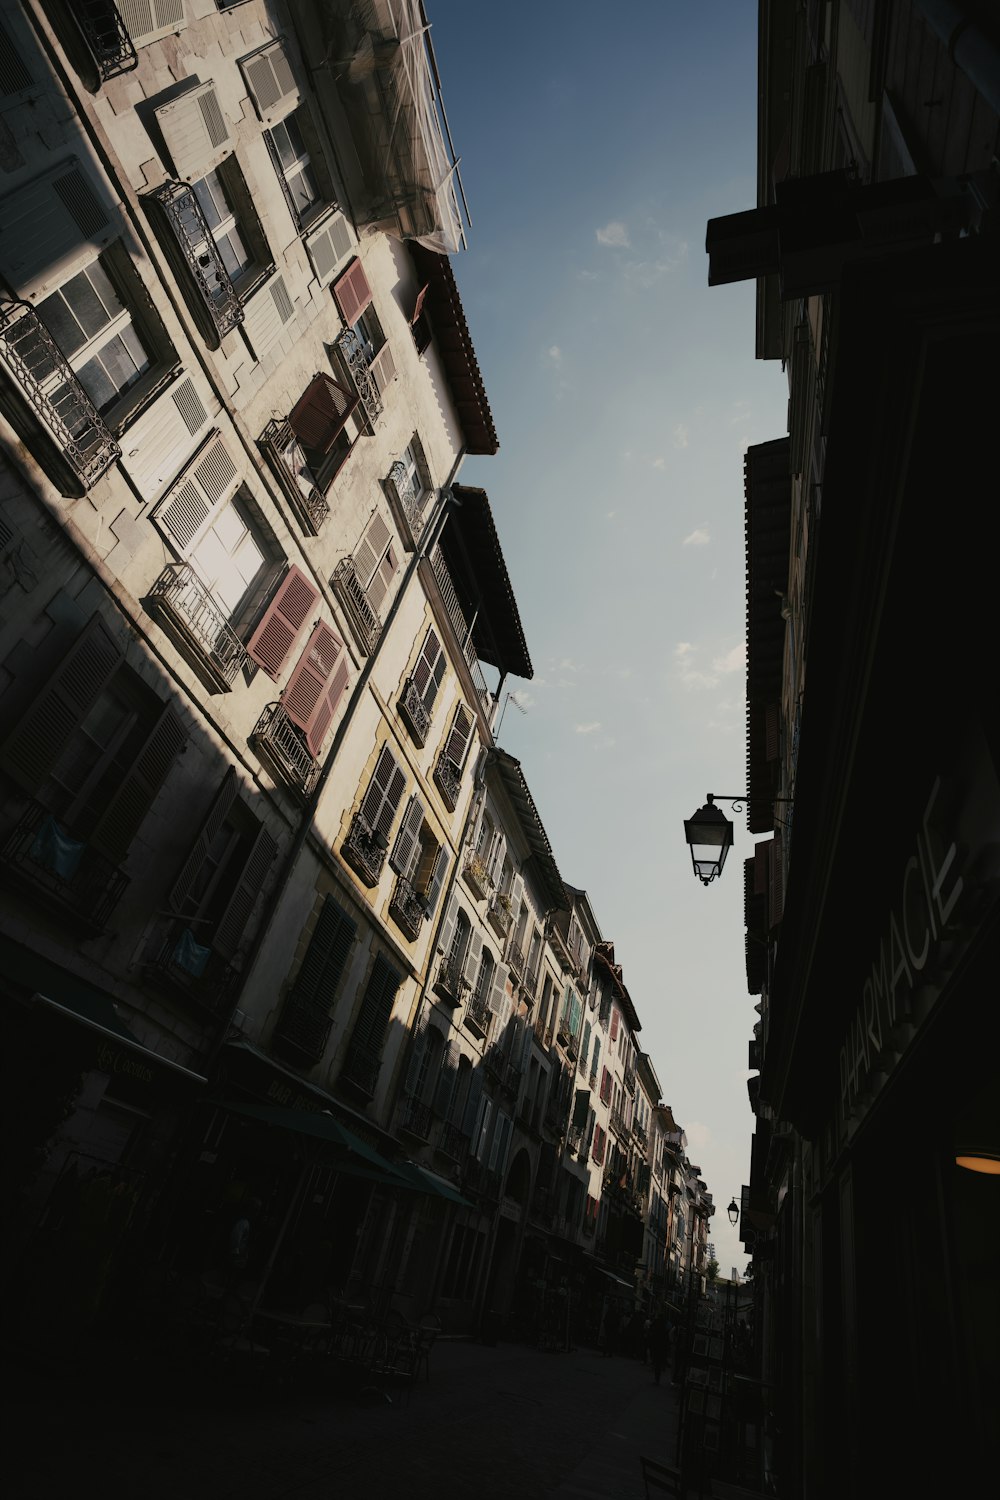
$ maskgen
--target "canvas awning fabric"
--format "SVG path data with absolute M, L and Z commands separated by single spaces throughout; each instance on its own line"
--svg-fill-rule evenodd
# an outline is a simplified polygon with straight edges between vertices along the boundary
M 376 1175 L 388 1179 L 396 1176 L 396 1169 L 378 1152 L 326 1112 L 285 1108 L 224 1099 L 210 1101 L 220 1108 L 278 1129 L 282 1129 L 322 1141 L 349 1154 L 367 1167 L 376 1169 Z
M 461 1195 L 453 1185 L 430 1170 L 413 1163 L 403 1163 L 394 1165 L 393 1171 L 418 1190 L 433 1196 L 438 1196 L 447 1201 L 463 1207 L 474 1207 L 472 1203 Z

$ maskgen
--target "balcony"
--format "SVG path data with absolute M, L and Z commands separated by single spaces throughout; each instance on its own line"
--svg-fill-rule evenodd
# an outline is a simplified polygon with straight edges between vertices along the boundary
M 634 1095 L 636 1086 L 636 1073 L 634 1068 L 625 1067 L 624 1076 L 624 1085 L 626 1089 L 630 1094 Z
M 306 459 L 304 452 L 287 419 L 272 419 L 265 427 L 258 441 L 305 534 L 318 536 L 330 513 L 328 503 L 316 484 L 315 476 Z
M 434 779 L 441 794 L 442 799 L 450 811 L 454 811 L 457 804 L 461 786 L 461 772 L 447 755 L 442 754 L 439 758 L 434 771 Z
M 567 1133 L 567 1147 L 570 1152 L 575 1154 L 579 1154 L 583 1143 L 583 1127 L 572 1125 Z
M 423 700 L 413 678 L 408 678 L 398 703 L 398 707 L 414 741 L 420 748 L 425 745 L 431 722 L 431 715 Z
M 426 492 L 422 491 L 418 494 L 406 465 L 399 460 L 392 464 L 389 472 L 388 481 L 399 508 L 404 516 L 414 542 L 418 541 L 423 531 L 424 523 L 422 501 L 426 499 Z
M 633 1122 L 633 1133 L 637 1142 L 644 1151 L 648 1144 L 648 1139 L 646 1130 L 639 1124 Z
M 522 1075 L 520 1068 L 514 1062 L 506 1062 L 501 1077 L 501 1087 L 510 1094 L 516 1096 L 520 1090 Z
M 325 1052 L 332 1026 L 332 1018 L 324 1008 L 315 1006 L 297 998 L 293 989 L 286 1000 L 273 1035 L 273 1047 L 282 1052 L 291 1052 L 296 1060 L 301 1059 L 311 1066 L 321 1061 Z
M 511 923 L 511 907 L 510 898 L 506 893 L 495 891 L 491 897 L 487 913 L 488 919 L 494 930 L 501 939 L 505 939 L 509 931 Z
M 430 1106 L 422 1101 L 407 1094 L 400 1102 L 397 1118 L 397 1125 L 400 1130 L 421 1141 L 427 1141 L 431 1132 L 432 1114 Z
M 520 984 L 524 983 L 526 960 L 525 950 L 512 942 L 507 957 L 508 967 L 513 978 Z
M 146 603 L 148 611 L 177 637 L 180 645 L 185 647 L 193 665 L 213 691 L 229 691 L 240 672 L 249 666 L 249 658 L 243 644 L 231 627 L 227 617 L 188 564 L 169 564 L 153 585 Z
M 104 929 L 129 882 L 113 863 L 83 842 L 75 840 L 38 802 L 31 802 L 0 847 L 0 871 L 6 883 L 18 887 L 24 895 L 29 887 L 32 900 L 38 899 L 67 917 L 84 932 L 97 933 Z
M 306 797 L 311 792 L 318 773 L 318 766 L 308 750 L 300 730 L 292 724 L 280 703 L 272 703 L 266 707 L 250 736 L 250 741 L 259 756 L 277 778 L 298 794 Z
M 0 357 L 25 401 L 51 434 L 65 463 L 72 470 L 74 488 L 77 482 L 87 491 L 121 455 L 120 447 L 34 308 L 27 303 L 0 296 Z
M 381 633 L 381 621 L 369 602 L 357 574 L 353 557 L 347 556 L 338 563 L 331 581 L 333 589 L 347 616 L 359 647 L 365 655 L 370 655 L 374 649 Z
M 408 879 L 401 876 L 397 879 L 389 904 L 389 914 L 411 942 L 419 937 L 426 912 L 426 905 L 423 897 L 418 894 Z
M 190 184 L 169 180 L 146 195 L 157 217 L 167 232 L 166 247 L 184 272 L 197 297 L 196 309 L 208 342 L 216 347 L 226 335 L 244 321 L 244 311 L 193 188 Z
M 350 1086 L 369 1100 L 374 1097 L 381 1068 L 381 1054 L 358 1041 L 352 1040 L 339 1076 L 339 1081 Z
M 465 1188 L 477 1193 L 481 1198 L 491 1201 L 498 1201 L 500 1196 L 500 1175 L 494 1170 L 489 1170 L 476 1158 L 470 1157 L 467 1162 L 463 1182 Z
M 464 1023 L 470 1031 L 481 1039 L 485 1039 L 489 1032 L 493 1014 L 488 1005 L 480 996 L 474 995 L 468 1002 L 464 1019 Z
M 430 559 L 446 611 L 451 622 L 473 680 L 476 693 L 484 710 L 488 714 L 492 706 L 492 698 L 481 669 L 472 637 L 471 628 L 467 622 L 456 592 L 441 549 L 435 543 Z
M 436 994 L 454 1009 L 461 1003 L 464 992 L 470 988 L 469 982 L 463 976 L 461 963 L 447 956 L 440 961 L 433 987 Z
M 463 869 L 467 882 L 475 894 L 481 899 L 485 898 L 489 887 L 489 878 L 485 863 L 477 852 L 469 851 L 466 857 Z
M 137 54 L 129 32 L 114 0 L 77 0 L 71 11 L 97 69 L 101 81 L 107 81 L 135 69 L 138 64 Z
M 485 1048 L 483 1054 L 483 1063 L 486 1068 L 498 1082 L 502 1077 L 506 1062 L 506 1058 L 499 1044 L 495 1042 Z
M 628 1132 L 623 1115 L 620 1109 L 612 1107 L 610 1111 L 610 1120 L 611 1128 L 620 1136 L 626 1136 Z
M 368 347 L 358 336 L 352 328 L 347 328 L 336 339 L 337 348 L 352 381 L 369 425 L 374 426 L 383 409 L 382 399 L 372 373 Z
M 437 1148 L 440 1153 L 458 1163 L 461 1168 L 466 1159 L 470 1143 L 468 1134 L 463 1131 L 460 1127 L 450 1122 L 446 1122 L 442 1128 Z
M 383 868 L 388 844 L 382 836 L 368 827 L 359 814 L 354 817 L 347 839 L 342 847 L 342 852 L 350 865 L 369 888 L 377 885 Z
M 194 1010 L 205 1013 L 218 1020 L 227 1020 L 233 1009 L 238 978 L 237 971 L 209 947 L 199 944 L 188 926 L 179 920 L 171 923 L 155 941 L 143 965 L 146 981 L 186 1000 Z

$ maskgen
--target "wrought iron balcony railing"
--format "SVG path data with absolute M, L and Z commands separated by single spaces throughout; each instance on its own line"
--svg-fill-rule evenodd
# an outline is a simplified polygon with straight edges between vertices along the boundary
M 447 1121 L 442 1128 L 438 1145 L 438 1149 L 444 1154 L 461 1165 L 465 1161 L 468 1151 L 470 1142 L 468 1134 L 455 1124 Z
M 483 676 L 471 631 L 453 584 L 440 546 L 436 544 L 431 552 L 430 559 L 443 601 L 472 677 L 476 692 L 487 713 L 492 703 L 492 696 Z
M 426 1142 L 430 1135 L 432 1120 L 432 1112 L 428 1104 L 410 1095 L 406 1095 L 401 1099 L 397 1120 L 398 1128 Z
M 271 467 L 306 534 L 319 535 L 331 512 L 328 503 L 317 486 L 314 476 L 299 442 L 287 420 L 271 419 L 263 430 L 258 442 L 269 460 Z
M 169 179 L 147 195 L 157 208 L 210 322 L 220 339 L 244 321 L 244 311 L 193 188 L 190 184 Z
M 627 1067 L 624 1072 L 624 1086 L 630 1094 L 634 1094 L 636 1085 L 636 1073 L 634 1069 Z
M 501 938 L 505 938 L 510 928 L 511 922 L 511 909 L 510 898 L 504 893 L 497 891 L 492 894 L 487 914 L 489 921 Z
M 507 961 L 510 972 L 519 983 L 523 983 L 525 974 L 526 957 L 524 950 L 515 943 L 512 943 L 508 952 Z
M 83 36 L 103 82 L 135 69 L 138 64 L 137 54 L 130 35 L 114 0 L 78 0 L 72 8 L 72 15 Z
M 406 683 L 398 706 L 415 742 L 422 748 L 425 744 L 431 721 L 431 715 L 423 700 L 413 679 L 409 678 Z
M 129 882 L 116 865 L 82 841 L 78 841 L 37 802 L 31 802 L 0 845 L 0 870 L 7 883 L 29 888 L 33 899 L 40 899 L 71 918 L 85 930 L 95 933 L 104 929 Z
M 365 655 L 370 655 L 374 649 L 381 632 L 381 621 L 369 602 L 357 573 L 353 557 L 349 556 L 342 559 L 337 565 L 331 582 L 334 590 L 347 615 L 359 646 Z
M 437 761 L 434 772 L 434 778 L 442 797 L 449 810 L 454 811 L 457 804 L 461 786 L 461 773 L 452 760 L 446 755 L 442 754 Z
M 414 541 L 417 541 L 422 533 L 424 524 L 422 502 L 426 494 L 423 490 L 419 496 L 413 484 L 412 477 L 406 465 L 399 460 L 392 464 L 388 476 L 399 505 L 405 517 Z
M 341 356 L 349 372 L 370 425 L 374 425 L 383 410 L 382 400 L 371 371 L 368 347 L 358 336 L 352 328 L 347 328 L 337 337 L 336 343 Z
M 513 1061 L 507 1061 L 504 1066 L 501 1077 L 501 1086 L 509 1093 L 516 1095 L 520 1089 L 522 1076 L 520 1068 Z
M 426 913 L 426 905 L 422 896 L 415 890 L 410 881 L 402 876 L 398 876 L 389 904 L 389 913 L 411 941 L 415 941 L 419 936 Z
M 485 897 L 489 888 L 489 878 L 485 863 L 477 852 L 470 850 L 466 855 L 463 870 L 469 884 L 480 899 Z
M 435 992 L 451 1006 L 457 1006 L 461 1001 L 464 992 L 470 988 L 470 984 L 463 976 L 461 963 L 450 956 L 445 956 L 439 964 L 434 984 Z
M 261 757 L 266 760 L 271 770 L 293 790 L 305 796 L 312 790 L 318 771 L 318 765 L 308 750 L 301 732 L 290 720 L 279 702 L 266 706 L 249 739 Z
M 647 1131 L 639 1124 L 633 1122 L 633 1133 L 641 1147 L 645 1149 L 648 1143 Z
M 502 1077 L 506 1059 L 498 1043 L 493 1042 L 483 1050 L 483 1062 L 488 1071 L 498 1080 Z
M 212 950 L 199 944 L 182 920 L 170 923 L 151 948 L 144 965 L 146 979 L 188 999 L 196 1008 L 218 1019 L 224 1019 L 231 1015 L 238 978 L 237 970 Z
M 492 1013 L 486 1001 L 474 994 L 468 1002 L 464 1019 L 466 1026 L 483 1040 L 490 1030 L 492 1019 Z
M 244 645 L 230 625 L 224 612 L 188 564 L 168 564 L 153 585 L 147 603 L 149 610 L 163 622 L 174 627 L 198 655 L 198 663 L 209 675 L 213 684 L 223 690 L 229 690 L 241 670 L 248 666 L 249 658 Z
M 324 1007 L 314 1005 L 298 997 L 293 990 L 287 998 L 276 1026 L 273 1039 L 275 1046 L 284 1051 L 289 1049 L 312 1065 L 319 1062 L 324 1055 L 332 1027 L 332 1018 Z
M 627 1129 L 623 1115 L 620 1110 L 612 1106 L 610 1113 L 610 1122 L 612 1129 L 621 1135 L 627 1135 Z
M 22 395 L 53 436 L 66 462 L 85 489 L 91 488 L 111 464 L 121 457 L 121 449 L 36 310 L 25 302 L 0 296 L 0 355 Z
M 381 1068 L 381 1054 L 360 1042 L 353 1040 L 349 1044 L 346 1057 L 340 1073 L 340 1080 L 351 1085 L 369 1098 L 374 1097 Z
M 358 813 L 353 820 L 343 850 L 344 856 L 366 884 L 371 887 L 377 885 L 384 864 L 387 847 L 386 841 L 376 832 L 372 830 Z

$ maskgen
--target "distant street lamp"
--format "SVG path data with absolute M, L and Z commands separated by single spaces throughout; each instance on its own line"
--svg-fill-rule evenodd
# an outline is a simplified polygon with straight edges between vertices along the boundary
M 716 800 L 732 801 L 736 811 L 741 811 L 746 798 L 728 797 L 708 793 L 706 803 L 684 822 L 686 843 L 690 846 L 694 874 L 706 885 L 721 874 L 729 851 L 733 844 L 733 823 L 714 805 Z
M 731 1225 L 735 1227 L 739 1217 L 739 1208 L 734 1195 L 733 1199 L 728 1207 L 727 1212 Z

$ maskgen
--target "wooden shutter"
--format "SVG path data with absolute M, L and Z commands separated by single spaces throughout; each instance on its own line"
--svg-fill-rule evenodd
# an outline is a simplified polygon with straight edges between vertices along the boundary
M 493 1113 L 493 1101 L 487 1097 L 482 1097 L 480 1101 L 479 1114 L 473 1134 L 472 1153 L 477 1159 L 482 1159 L 489 1132 L 490 1121 Z
M 612 1085 L 612 1077 L 610 1072 L 606 1066 L 603 1070 L 600 1094 L 602 1102 L 607 1103 L 610 1098 Z
M 460 704 L 456 710 L 454 721 L 446 745 L 445 754 L 459 772 L 462 768 L 470 745 L 474 720 L 464 705 Z
M 304 958 L 292 988 L 293 998 L 330 1014 L 357 930 L 356 924 L 330 895 L 324 900 Z
M 772 928 L 781 922 L 783 911 L 783 872 L 781 839 L 777 835 L 768 842 L 768 892 L 769 924 Z
M 495 1119 L 488 1161 L 488 1170 L 496 1171 L 502 1175 L 505 1168 L 507 1151 L 511 1128 L 511 1120 L 503 1112 L 498 1111 Z
M 614 1042 L 618 1036 L 620 1016 L 616 1009 L 612 1009 L 610 1035 L 611 1042 Z
M 325 454 L 331 450 L 351 414 L 360 403 L 356 393 L 339 384 L 328 375 L 319 372 L 314 378 L 292 410 L 288 419 L 293 432 L 305 446 Z
M 221 917 L 211 945 L 226 958 L 233 957 L 277 851 L 277 845 L 267 830 L 261 827 L 251 848 L 242 871 L 236 881 L 231 897 Z
M 266 124 L 287 113 L 291 103 L 299 99 L 299 92 L 283 42 L 279 38 L 250 57 L 241 60 L 240 65 L 260 119 Z
M 383 1044 L 395 996 L 403 977 L 388 962 L 380 953 L 376 958 L 352 1035 L 352 1040 L 375 1052 L 379 1052 Z
M 73 732 L 97 700 L 124 658 L 124 651 L 103 619 L 95 614 L 57 667 L 46 686 L 38 693 L 0 749 L 0 761 L 12 777 L 30 793 L 37 790 L 53 767 Z
M 427 707 L 430 707 L 437 689 L 436 683 L 428 703 L 424 697 L 425 692 L 433 680 L 433 674 L 442 655 L 441 646 L 435 631 L 431 628 L 427 633 L 419 656 L 413 670 L 412 680 Z
M 94 847 L 116 862 L 123 858 L 151 807 L 172 765 L 184 747 L 187 738 L 183 723 L 171 707 L 165 706 L 148 736 L 96 826 L 90 840 Z
M 506 997 L 506 983 L 509 971 L 505 965 L 497 964 L 494 971 L 493 981 L 488 1001 L 489 1007 L 496 1016 L 501 1013 Z
M 425 815 L 425 810 L 418 795 L 412 795 L 401 824 L 390 859 L 390 865 L 399 874 L 408 880 L 412 876 L 419 850 L 419 838 Z
M 374 578 L 391 539 L 391 534 L 382 517 L 376 512 L 372 517 L 353 555 L 355 570 L 362 588 L 366 590 Z
M 209 849 L 237 797 L 238 783 L 234 769 L 230 768 L 224 778 L 194 844 L 181 869 L 168 897 L 168 904 L 172 912 L 181 913 L 184 903 L 206 857 Z
M 181 558 L 188 558 L 210 519 L 214 510 L 231 496 L 238 484 L 240 475 L 221 437 L 216 435 L 208 443 L 197 460 L 172 489 L 154 514 L 154 519 Z
M 428 1028 L 425 1021 L 415 1029 L 412 1042 L 405 1086 L 405 1091 L 408 1095 L 415 1096 L 421 1083 L 421 1076 L 428 1045 Z
M 369 603 L 376 614 L 380 613 L 396 570 L 397 560 L 393 546 L 390 544 L 379 564 L 368 586 L 366 593 Z
M 306 238 L 306 247 L 321 286 L 327 285 L 336 268 L 351 251 L 352 241 L 349 227 L 345 216 L 338 211 L 320 227 Z
M 134 46 L 139 47 L 179 30 L 185 26 L 184 0 L 117 0 L 119 12 Z
M 775 761 L 779 758 L 780 748 L 780 705 L 776 703 L 766 704 L 765 711 L 765 757 L 768 762 Z
M 446 955 L 449 954 L 454 937 L 454 933 L 459 911 L 459 905 L 457 897 L 453 892 L 449 899 L 441 926 L 438 933 L 437 944 L 438 951 Z M 444 849 L 440 852 L 444 855 Z
M 396 371 L 391 349 L 388 343 L 385 343 L 373 359 L 370 366 L 370 373 L 380 395 L 383 395 L 385 391 L 394 378 Z
M 364 310 L 372 303 L 372 293 L 361 261 L 356 259 L 347 270 L 333 285 L 333 294 L 346 326 L 353 327 Z
M 360 807 L 360 817 L 369 829 L 380 834 L 387 842 L 405 786 L 405 777 L 388 746 L 383 746 L 370 783 Z
M 188 460 L 208 422 L 208 414 L 192 379 L 187 376 L 178 381 L 149 407 L 129 428 L 123 443 L 121 465 L 132 480 L 139 494 L 147 498 L 156 498 L 165 484 L 174 479 Z
M 290 677 L 282 696 L 281 703 L 290 720 L 305 732 L 308 747 L 314 755 L 318 754 L 347 682 L 348 672 L 343 643 L 326 624 L 317 625 Z
M 262 360 L 281 337 L 287 325 L 294 316 L 294 304 L 281 274 L 277 274 L 259 291 L 244 304 L 244 320 L 243 327 L 258 361 Z
M 477 1067 L 473 1070 L 463 1114 L 462 1127 L 463 1133 L 470 1138 L 475 1146 L 474 1132 L 480 1115 L 484 1085 L 484 1081 L 481 1069 Z
M 448 868 L 448 860 L 446 848 L 442 845 L 438 850 L 430 880 L 424 894 L 426 906 L 427 917 L 431 918 L 435 912 Z
M 483 947 L 483 934 L 476 928 L 471 928 L 470 933 L 470 938 L 465 958 L 463 977 L 471 986 L 475 985 L 480 966 Z
M 33 82 L 32 76 L 19 52 L 14 40 L 5 26 L 0 25 L 0 93 L 7 101 L 11 101 L 18 95 L 31 89 Z
M 207 82 L 192 89 L 156 109 L 155 114 L 174 167 L 176 176 L 189 182 L 199 180 L 234 149 L 226 118 L 213 83 Z
M 503 861 L 506 851 L 506 837 L 498 831 L 494 837 L 493 846 L 487 863 L 488 873 L 491 881 L 496 884 L 496 871 L 502 870 Z
M 21 296 L 35 299 L 49 293 L 97 258 L 99 252 L 113 241 L 117 220 L 99 187 L 82 162 L 72 156 L 0 200 L 0 267 L 10 284 Z
M 453 1040 L 447 1044 L 436 1084 L 432 1106 L 436 1116 L 441 1119 L 449 1119 L 458 1079 L 460 1048 L 457 1042 Z
M 769 894 L 770 874 L 770 848 L 771 840 L 759 841 L 754 847 L 753 866 L 753 890 L 755 896 L 765 896 Z
M 524 881 L 522 875 L 515 875 L 512 883 L 510 900 L 511 904 L 511 934 L 515 936 L 524 895 Z
M 534 1033 L 530 1019 L 524 1018 L 521 1051 L 521 1069 L 523 1073 L 527 1074 L 529 1066 L 532 1042 Z
M 299 568 L 293 564 L 288 570 L 247 645 L 248 654 L 272 680 L 276 680 L 285 664 L 303 625 L 319 599 L 319 592 Z M 331 642 L 338 639 L 329 631 Z M 306 692 L 306 685 L 302 684 L 302 692 Z

